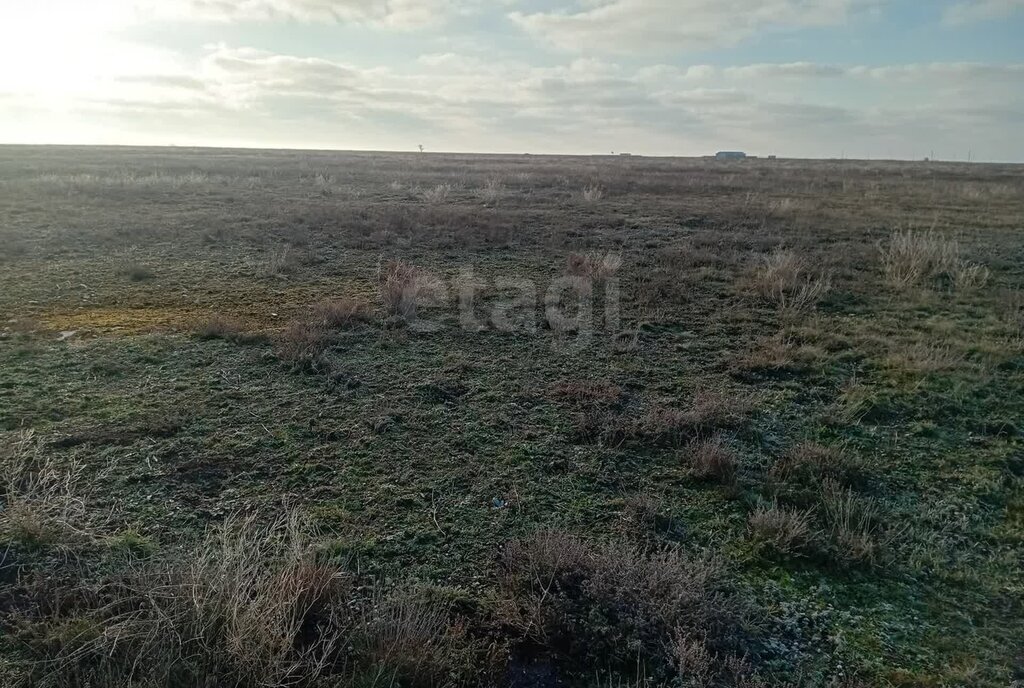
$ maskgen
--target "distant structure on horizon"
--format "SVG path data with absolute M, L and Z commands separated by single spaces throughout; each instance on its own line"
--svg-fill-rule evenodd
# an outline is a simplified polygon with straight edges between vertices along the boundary
M 721 151 L 716 154 L 715 158 L 718 160 L 742 160 L 748 157 L 745 152 L 735 151 Z

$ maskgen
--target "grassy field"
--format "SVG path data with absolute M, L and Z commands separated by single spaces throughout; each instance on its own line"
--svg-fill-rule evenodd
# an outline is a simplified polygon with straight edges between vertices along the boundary
M 1024 677 L 1024 168 L 1011 166 L 892 162 L 477 156 L 221 150 L 1 147 L 0 160 L 0 684 L 6 686 L 1008 686 Z

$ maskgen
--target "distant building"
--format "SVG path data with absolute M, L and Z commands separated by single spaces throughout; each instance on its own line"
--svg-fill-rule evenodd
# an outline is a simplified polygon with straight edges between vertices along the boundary
M 744 152 L 734 151 L 720 151 L 715 156 L 717 160 L 744 160 L 747 156 Z

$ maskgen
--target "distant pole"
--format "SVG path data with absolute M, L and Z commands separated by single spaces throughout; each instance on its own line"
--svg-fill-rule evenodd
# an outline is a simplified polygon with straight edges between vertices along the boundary
M 973 151 L 969 149 L 968 155 L 967 158 L 967 162 L 970 163 L 972 162 L 972 155 Z

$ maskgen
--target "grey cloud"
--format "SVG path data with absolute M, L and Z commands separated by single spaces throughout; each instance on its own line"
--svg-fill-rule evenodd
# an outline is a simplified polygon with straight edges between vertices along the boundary
M 581 52 L 629 53 L 640 50 L 684 50 L 733 45 L 763 30 L 832 25 L 845 21 L 853 12 L 875 6 L 879 0 L 696 0 L 604 0 L 586 3 L 585 8 L 573 11 L 564 7 L 556 11 L 531 13 L 513 12 L 509 16 L 512 21 L 531 34 L 561 48 Z
M 798 155 L 831 151 L 835 141 L 845 141 L 847 150 L 866 149 L 885 139 L 886 145 L 916 155 L 923 141 L 971 139 L 976 149 L 1014 129 L 1013 119 L 1024 107 L 1024 89 L 1012 87 L 1024 77 L 1022 65 L 940 64 L 856 67 L 804 63 L 743 65 L 728 68 L 656 66 L 635 69 L 596 60 L 579 60 L 558 66 L 532 67 L 516 62 L 479 63 L 479 69 L 446 69 L 450 63 L 474 64 L 457 56 L 425 60 L 405 70 L 357 67 L 330 61 L 218 46 L 197 62 L 194 70 L 178 75 L 135 76 L 118 81 L 118 88 L 101 104 L 90 100 L 88 108 L 152 113 L 153 118 L 181 115 L 180 126 L 220 131 L 255 132 L 281 143 L 305 144 L 314 136 L 325 146 L 338 137 L 359 137 L 363 141 L 402 140 L 429 132 L 433 148 L 544 149 L 548 152 L 628 147 L 636 152 L 700 152 L 708 148 L 731 146 Z M 1012 146 L 992 144 L 998 154 L 1010 154 Z M 817 88 L 827 78 L 835 88 Z

